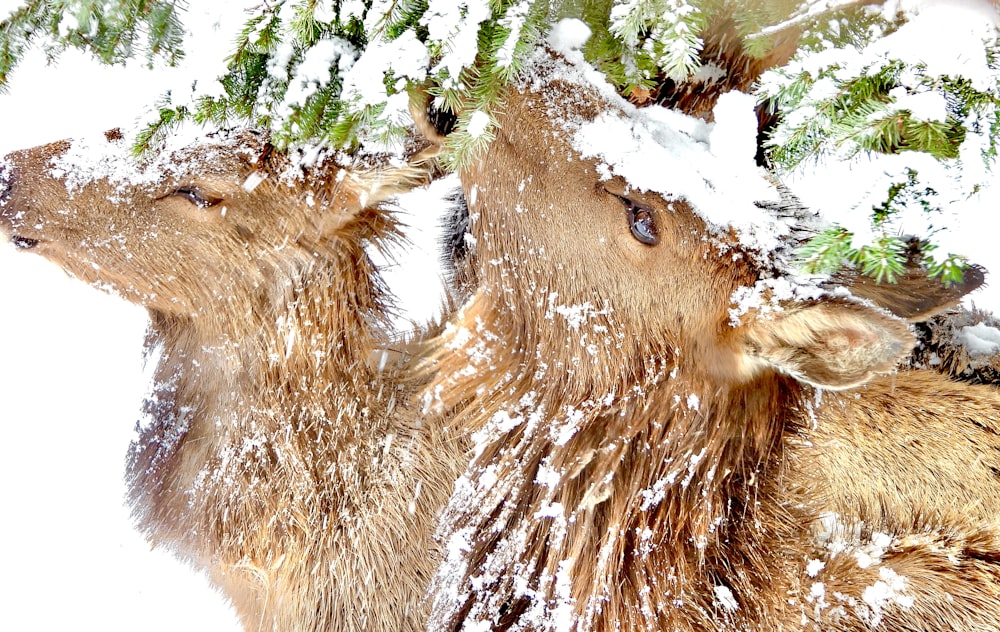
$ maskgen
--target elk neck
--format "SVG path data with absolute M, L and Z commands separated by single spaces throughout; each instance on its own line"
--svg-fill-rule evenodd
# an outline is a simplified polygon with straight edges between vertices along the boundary
M 178 524 L 178 529 L 221 529 L 223 534 L 233 529 L 211 523 L 221 511 L 240 515 L 249 525 L 263 508 L 254 506 L 261 498 L 301 497 L 288 504 L 307 513 L 289 521 L 310 522 L 338 509 L 336 505 L 361 495 L 344 493 L 346 486 L 362 484 L 365 472 L 332 472 L 330 468 L 377 463 L 381 445 L 373 446 L 372 437 L 386 428 L 397 396 L 393 368 L 380 372 L 371 362 L 372 351 L 383 335 L 386 301 L 378 276 L 362 246 L 343 241 L 330 258 L 301 256 L 261 275 L 266 281 L 247 291 L 235 284 L 233 295 L 195 316 L 175 316 L 152 311 L 148 348 L 158 354 L 153 387 L 144 404 L 144 417 L 130 455 L 130 475 L 134 505 L 145 514 L 139 517 L 144 524 Z M 338 459 L 337 454 L 372 453 L 370 458 Z M 182 514 L 207 523 L 194 525 L 175 519 Z
M 724 383 L 698 365 L 699 354 L 685 352 L 682 340 L 659 346 L 624 337 L 593 349 L 594 367 L 572 362 L 557 317 L 536 330 L 524 325 L 530 308 L 507 309 L 481 290 L 444 335 L 438 360 L 438 374 L 424 399 L 428 406 L 457 412 L 454 422 L 475 438 L 474 460 L 457 487 L 441 524 L 452 555 L 437 576 L 435 619 L 438 623 L 483 618 L 522 624 L 543 609 L 552 616 L 561 608 L 573 608 L 584 623 L 610 616 L 635 616 L 644 610 L 600 614 L 615 603 L 623 566 L 633 584 L 650 588 L 650 604 L 687 604 L 700 613 L 710 609 L 714 585 L 727 584 L 744 597 L 764 589 L 727 576 L 726 561 L 740 545 L 752 564 L 755 542 L 736 543 L 743 522 L 756 520 L 761 501 L 772 496 L 768 486 L 782 466 L 783 435 L 796 429 L 808 405 L 807 394 L 794 380 L 771 374 L 746 383 Z M 600 314 L 587 323 L 597 342 L 605 331 L 616 331 L 612 314 Z M 770 569 L 742 576 L 767 577 Z M 559 577 L 573 577 L 571 587 Z M 649 621 L 663 621 L 659 612 Z

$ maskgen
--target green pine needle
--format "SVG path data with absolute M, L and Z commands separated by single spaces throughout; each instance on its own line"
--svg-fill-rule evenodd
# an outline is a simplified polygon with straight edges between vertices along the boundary
M 155 117 L 137 139 L 136 150 L 149 150 L 185 121 L 220 127 L 246 125 L 269 130 L 278 149 L 303 142 L 350 149 L 399 142 L 408 131 L 388 119 L 386 103 L 345 99 L 341 64 L 364 52 L 369 43 L 385 43 L 404 36 L 421 41 L 430 56 L 429 77 L 407 77 L 388 67 L 383 78 L 386 96 L 420 88 L 458 116 L 455 130 L 447 139 L 445 161 L 455 170 L 477 157 L 495 136 L 495 117 L 508 86 L 520 77 L 529 58 L 559 18 L 581 18 L 593 33 L 582 52 L 625 95 L 653 93 L 667 81 L 683 81 L 699 69 L 703 29 L 719 20 L 729 20 L 743 38 L 744 54 L 756 58 L 768 54 L 772 39 L 761 32 L 800 13 L 802 0 L 551 0 L 455 0 L 462 20 L 479 6 L 489 11 L 484 20 L 442 36 L 434 29 L 429 0 L 367 0 L 363 1 L 275 0 L 253 8 L 228 60 L 220 95 L 173 100 L 169 94 L 157 105 Z M 782 116 L 768 143 L 768 157 L 779 173 L 831 157 L 921 152 L 954 170 L 976 155 L 958 151 L 961 146 L 976 146 L 987 169 L 996 163 L 1000 133 L 1000 86 L 985 86 L 960 76 L 931 76 L 925 66 L 884 57 L 869 67 L 849 73 L 835 61 L 804 73 L 782 68 L 766 76 L 757 95 Z M 86 50 L 107 64 L 136 58 L 173 64 L 183 57 L 183 0 L 29 0 L 0 21 L 0 92 L 5 90 L 11 72 L 30 47 L 41 47 L 54 57 L 70 46 Z M 852 234 L 838 227 L 814 237 L 800 252 L 805 269 L 821 273 L 849 264 L 879 279 L 892 280 L 901 273 L 905 253 L 898 238 L 882 236 L 870 244 L 853 244 Z M 802 53 L 863 47 L 900 27 L 904 20 L 856 5 L 803 22 Z M 934 214 L 942 204 L 935 190 L 914 171 L 891 185 L 871 213 L 874 228 L 887 231 L 900 211 L 916 209 Z M 317 46 L 332 46 L 346 56 L 333 61 L 326 76 L 311 69 L 306 87 L 298 70 Z M 934 260 L 930 243 L 924 252 L 930 272 L 946 281 L 955 279 L 965 262 L 958 254 Z M 926 121 L 899 100 L 924 94 L 938 95 L 945 112 Z M 460 68 L 442 65 L 464 34 L 475 38 L 475 55 Z M 985 44 L 988 63 L 1000 74 L 1000 41 Z M 473 112 L 487 115 L 491 123 L 470 134 Z M 970 196 L 981 183 L 968 184 Z

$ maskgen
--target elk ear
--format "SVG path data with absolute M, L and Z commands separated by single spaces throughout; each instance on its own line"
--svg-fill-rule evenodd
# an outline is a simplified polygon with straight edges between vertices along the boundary
M 358 170 L 348 169 L 343 172 L 338 188 L 338 199 L 342 201 L 343 207 L 349 211 L 358 212 L 366 208 L 374 207 L 401 194 L 429 183 L 432 176 L 428 167 L 423 163 L 415 163 L 411 162 L 399 167 L 380 167 L 372 169 Z
M 430 181 L 431 174 L 427 164 L 415 164 L 411 162 L 400 166 L 383 166 L 366 169 L 331 167 L 328 172 L 325 165 L 312 172 L 312 193 L 325 202 L 327 210 L 314 216 L 320 235 L 333 236 L 366 209 L 374 208 L 399 195 L 426 184 Z
M 433 147 L 438 148 L 444 143 L 445 139 L 453 129 L 457 121 L 457 114 L 442 109 L 436 106 L 433 99 L 425 87 L 421 87 L 411 90 L 409 103 L 410 113 L 414 121 L 417 132 L 425 138 Z
M 744 39 L 731 12 L 724 10 L 713 16 L 701 35 L 703 44 L 699 57 L 704 68 L 714 70 L 716 74 L 708 73 L 708 78 L 694 77 L 675 84 L 669 81 L 659 89 L 657 101 L 666 106 L 705 120 L 712 120 L 713 109 L 721 94 L 734 90 L 748 93 L 763 73 L 768 69 L 786 64 L 798 48 L 801 30 L 797 25 L 790 25 L 770 33 L 770 45 L 766 53 L 758 57 L 752 56 L 746 51 Z
M 879 282 L 866 275 L 859 274 L 855 271 L 841 273 L 834 278 L 834 284 L 847 286 L 854 295 L 867 300 L 911 322 L 921 322 L 956 306 L 963 297 L 982 286 L 985 280 L 985 269 L 974 264 L 966 268 L 960 281 L 947 285 L 939 280 L 931 278 L 924 267 L 910 262 L 903 273 L 893 283 Z
M 890 315 L 862 305 L 845 301 L 829 300 L 790 309 L 748 325 L 745 335 L 745 352 L 752 367 L 774 369 L 814 386 L 835 390 L 846 389 L 862 384 L 875 376 L 893 371 L 897 363 L 909 353 L 915 344 L 914 337 L 904 322 Z

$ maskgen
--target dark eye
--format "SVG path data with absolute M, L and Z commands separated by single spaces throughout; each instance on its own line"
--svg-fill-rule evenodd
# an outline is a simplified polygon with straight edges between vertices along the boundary
M 174 191 L 171 195 L 185 198 L 190 202 L 201 208 L 207 208 L 221 203 L 221 198 L 202 193 L 197 189 L 189 187 L 180 187 Z
M 621 199 L 626 208 L 631 232 L 634 238 L 643 244 L 652 246 L 658 244 L 659 240 L 658 233 L 652 209 L 644 205 L 636 203 L 629 199 L 622 197 Z

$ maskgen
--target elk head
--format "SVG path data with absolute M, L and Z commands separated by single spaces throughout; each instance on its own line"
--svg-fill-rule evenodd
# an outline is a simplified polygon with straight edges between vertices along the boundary
M 378 211 L 378 203 L 424 178 L 415 169 L 365 170 L 338 165 L 332 156 L 310 167 L 295 165 L 290 157 L 272 153 L 264 136 L 248 131 L 209 135 L 179 149 L 140 159 L 132 157 L 127 141 L 116 131 L 93 143 L 64 141 L 7 155 L 0 177 L 6 191 L 0 202 L 0 230 L 19 248 L 44 256 L 80 279 L 117 293 L 129 300 L 163 314 L 192 318 L 230 305 L 236 310 L 250 310 L 255 302 L 272 300 L 285 291 L 279 285 L 321 260 L 335 256 L 350 243 L 356 255 L 363 242 L 393 234 L 392 219 Z
M 510 318 L 513 329 L 525 344 L 543 346 L 557 353 L 556 365 L 568 367 L 574 383 L 618 391 L 649 370 L 653 358 L 671 370 L 680 363 L 710 380 L 741 383 L 771 369 L 826 388 L 848 388 L 893 368 L 912 346 L 912 336 L 901 320 L 870 304 L 812 286 L 795 287 L 784 281 L 789 244 L 814 217 L 789 203 L 756 172 L 730 172 L 724 157 L 712 156 L 705 145 L 703 124 L 661 108 L 637 109 L 547 52 L 530 83 L 510 92 L 498 116 L 497 137 L 461 174 L 476 248 L 474 267 L 481 297 Z M 882 287 L 881 307 L 894 308 L 891 288 Z M 737 302 L 752 292 L 758 300 L 741 309 Z M 749 189 L 748 195 L 729 195 L 723 187 Z M 617 139 L 607 151 L 595 145 L 612 136 Z M 719 212 L 718 205 L 733 223 L 718 222 Z

